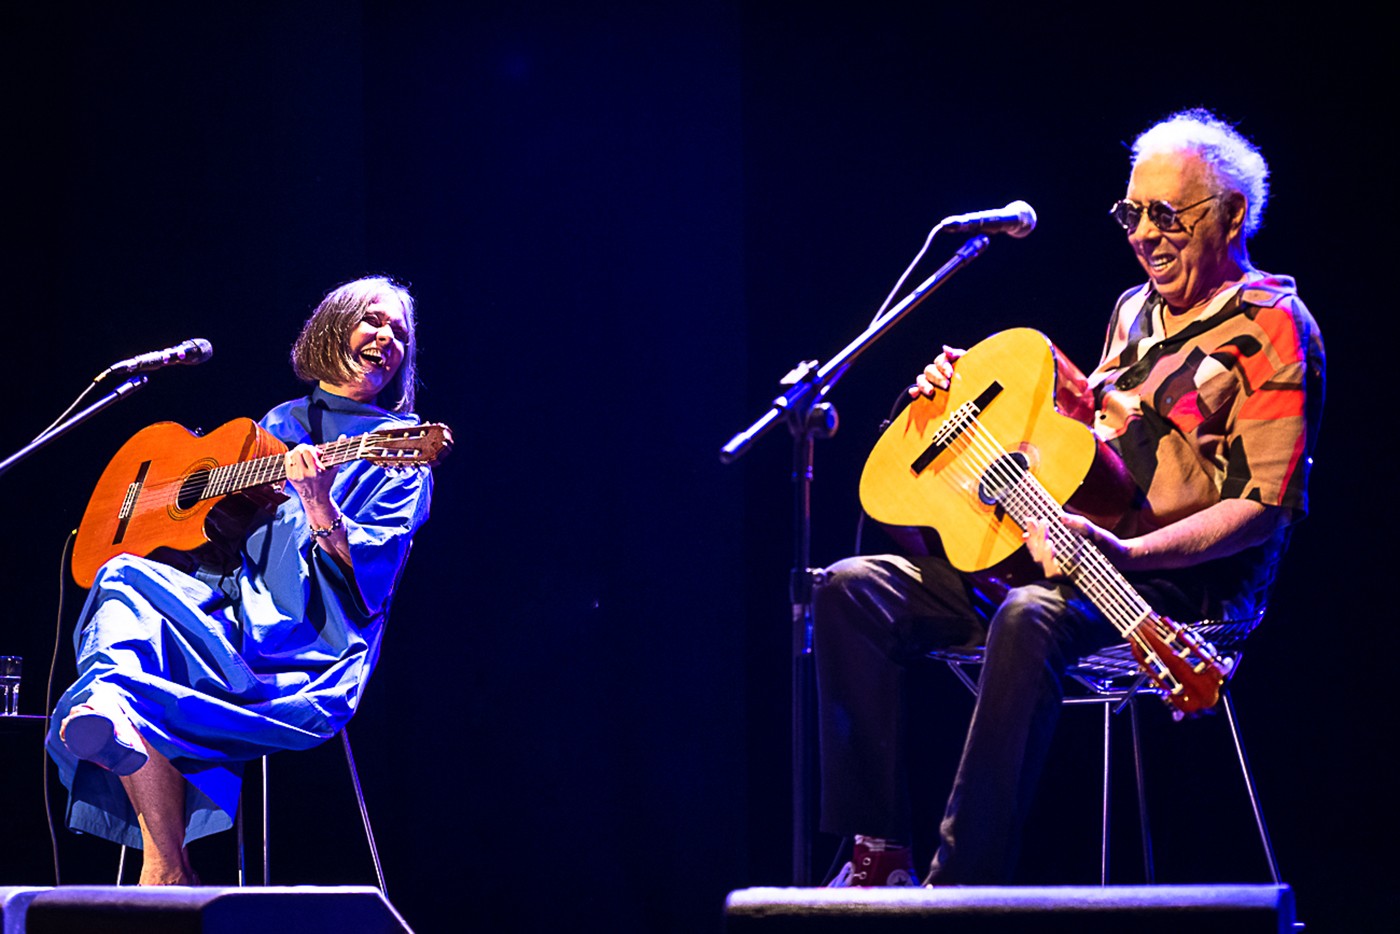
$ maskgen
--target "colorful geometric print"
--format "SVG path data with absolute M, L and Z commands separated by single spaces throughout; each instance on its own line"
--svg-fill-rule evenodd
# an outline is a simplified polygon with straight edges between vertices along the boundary
M 1297 518 L 1306 513 L 1309 458 L 1318 430 L 1324 388 L 1325 354 L 1317 325 L 1298 297 L 1292 278 L 1264 276 L 1222 293 L 1196 321 L 1168 337 L 1161 299 L 1148 285 L 1122 295 L 1110 323 L 1104 358 L 1089 380 L 1098 404 L 1095 432 L 1118 450 L 1145 496 L 1142 508 L 1115 529 L 1121 534 L 1139 534 L 1169 524 L 1227 498 L 1242 498 L 1291 509 Z

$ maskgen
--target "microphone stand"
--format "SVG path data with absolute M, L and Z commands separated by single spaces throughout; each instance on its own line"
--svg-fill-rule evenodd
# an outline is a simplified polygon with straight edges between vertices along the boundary
M 44 432 L 25 447 L 0 463 L 0 475 L 31 454 L 126 396 L 145 385 L 149 378 L 143 374 L 128 379 L 105 396 L 85 409 L 75 414 L 65 421 Z
M 873 320 L 866 330 L 819 369 L 816 361 L 805 361 L 785 376 L 780 384 L 791 387 L 773 401 L 769 411 L 723 446 L 719 457 L 726 465 L 740 458 L 756 440 L 783 419 L 793 439 L 792 477 L 794 492 L 793 566 L 790 573 L 789 590 L 792 609 L 792 702 L 793 884 L 811 885 L 811 829 L 815 822 L 813 719 L 815 682 L 812 653 L 813 610 L 812 592 L 824 572 L 810 567 L 811 527 L 811 490 L 814 473 L 814 440 L 833 436 L 838 426 L 837 411 L 825 398 L 855 359 L 951 276 L 982 253 L 989 244 L 989 237 L 979 234 L 968 239 L 948 261 L 897 305 Z

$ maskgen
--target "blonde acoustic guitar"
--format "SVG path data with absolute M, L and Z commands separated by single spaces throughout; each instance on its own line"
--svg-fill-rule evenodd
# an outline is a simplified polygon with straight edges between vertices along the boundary
M 1125 474 L 1086 424 L 1094 409 L 1084 376 L 1038 331 L 1013 328 L 974 345 L 957 363 L 949 391 L 915 399 L 883 433 L 866 461 L 860 484 L 861 503 L 871 517 L 890 526 L 926 526 L 937 531 L 949 561 L 961 571 L 994 573 L 1023 547 L 1022 532 L 1031 518 L 1047 523 L 1059 571 L 1084 593 L 1124 637 L 1144 671 L 1179 712 L 1192 715 L 1215 706 L 1231 663 L 1188 629 L 1155 612 L 1094 544 L 1068 527 L 1063 520 L 1065 503 L 1099 522 L 1129 503 Z

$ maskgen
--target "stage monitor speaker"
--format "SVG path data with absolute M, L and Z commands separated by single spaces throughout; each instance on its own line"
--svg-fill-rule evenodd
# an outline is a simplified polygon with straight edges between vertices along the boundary
M 27 909 L 34 897 L 50 889 L 38 887 L 0 887 L 0 934 L 24 934 Z
M 725 903 L 726 934 L 839 934 L 856 931 L 862 934 L 1060 934 L 1180 934 L 1184 930 L 1196 934 L 1293 934 L 1294 906 L 1291 888 L 1272 885 L 1192 885 L 1186 886 L 861 888 L 754 888 L 731 892 Z
M 344 934 L 351 931 L 369 934 L 402 934 L 411 930 L 378 889 L 370 887 L 205 887 L 65 886 L 40 892 L 28 902 L 24 934 L 281 934 Z

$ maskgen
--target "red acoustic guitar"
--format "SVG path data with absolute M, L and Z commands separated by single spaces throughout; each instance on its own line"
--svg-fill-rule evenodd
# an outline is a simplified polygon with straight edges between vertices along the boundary
M 1031 518 L 1047 523 L 1059 568 L 1122 634 L 1145 672 L 1182 714 L 1196 713 L 1213 707 L 1232 664 L 1194 633 L 1154 611 L 1095 545 L 1064 525 L 1062 506 L 1078 494 L 1092 491 L 1091 470 L 1102 469 L 1101 446 L 1083 421 L 1093 411 L 1084 376 L 1063 358 L 1045 336 L 1028 328 L 998 333 L 973 347 L 958 361 L 948 393 L 914 400 L 878 440 L 865 465 L 860 487 L 861 502 L 873 519 L 894 526 L 928 526 L 939 532 L 948 560 L 962 572 L 981 572 L 998 567 L 1022 547 L 1022 531 Z M 1077 498 L 1073 504 L 1090 518 L 1110 515 L 1103 503 L 1082 508 Z
M 201 438 L 174 422 L 156 423 L 137 433 L 118 451 L 100 477 L 81 522 L 74 547 L 72 573 L 79 586 L 90 587 L 100 566 L 118 554 L 152 555 L 190 553 L 215 561 L 227 559 L 228 545 L 242 540 L 249 522 L 284 500 L 286 446 L 250 419 L 236 419 Z M 437 423 L 376 431 L 319 445 L 317 449 L 326 467 L 363 459 L 392 467 L 431 466 L 447 454 L 453 445 L 450 429 Z

